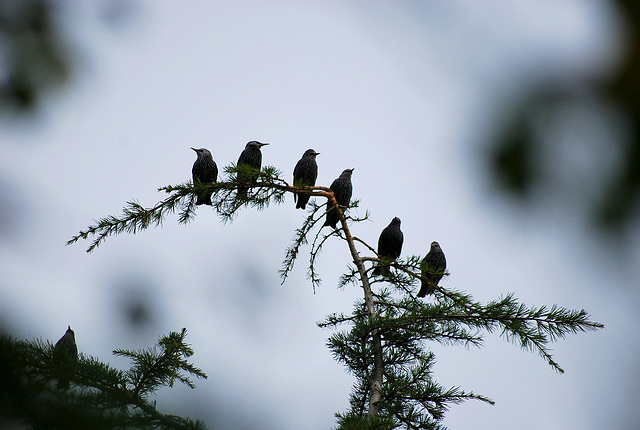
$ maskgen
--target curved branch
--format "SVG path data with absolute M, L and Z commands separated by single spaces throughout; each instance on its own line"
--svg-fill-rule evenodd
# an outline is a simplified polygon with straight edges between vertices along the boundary
M 382 338 L 378 324 L 378 317 L 371 288 L 364 263 L 355 246 L 355 241 L 348 227 L 343 211 L 338 211 L 339 218 L 354 262 L 360 275 L 364 292 L 364 298 L 371 324 L 373 328 L 371 333 L 374 362 L 373 370 L 370 381 L 370 388 L 369 409 L 368 414 L 370 418 L 377 416 L 379 408 L 379 404 L 382 399 L 381 389 L 383 380 L 384 371 L 384 367 L 382 345 Z M 330 196 L 330 203 L 337 206 L 337 203 L 332 192 Z

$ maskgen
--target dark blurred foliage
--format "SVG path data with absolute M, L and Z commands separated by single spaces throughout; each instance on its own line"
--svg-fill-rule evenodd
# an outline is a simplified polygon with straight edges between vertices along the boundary
M 203 421 L 163 414 L 156 409 L 155 395 L 158 390 L 181 383 L 195 389 L 193 378 L 208 378 L 203 372 L 188 361 L 194 352 L 185 342 L 186 328 L 179 332 L 172 332 L 160 338 L 154 347 L 135 351 L 116 349 L 112 354 L 128 358 L 131 362 L 131 368 L 122 372 L 92 357 L 84 354 L 73 360 L 56 354 L 52 343 L 38 339 L 31 341 L 19 340 L 5 334 L 0 336 L 0 428 L 65 429 L 186 429 L 201 430 L 206 428 Z M 59 383 L 61 367 L 69 377 L 70 384 L 62 388 Z
M 58 30 L 58 26 L 55 21 L 55 3 L 45 0 L 1 0 L 0 5 L 0 64 L 3 69 L 0 76 L 0 109 L 6 110 L 29 111 L 37 107 L 45 93 L 65 83 L 70 75 L 70 63 L 66 45 Z
M 110 288 L 115 299 L 115 308 L 119 313 L 124 323 L 126 329 L 131 332 L 136 332 L 140 330 L 155 328 L 155 324 L 157 323 L 156 312 L 159 306 L 157 302 L 158 293 L 153 286 L 153 282 L 147 277 L 141 275 L 137 276 L 121 276 L 112 283 L 114 284 Z
M 57 15 L 61 2 L 42 0 L 0 0 L 0 118 L 10 113 L 30 114 L 38 108 L 49 93 L 64 86 L 68 82 L 74 70 L 70 48 L 60 30 Z M 618 158 L 619 166 L 603 179 L 600 195 L 593 195 L 593 220 L 606 229 L 622 231 L 637 215 L 640 190 L 640 0 L 613 0 L 628 28 L 627 50 L 616 71 L 603 79 L 583 82 L 602 104 L 612 104 L 626 120 L 629 130 L 609 144 L 618 146 L 623 155 Z M 562 83 L 549 83 L 524 94 L 507 117 L 495 118 L 494 122 L 501 122 L 502 130 L 489 149 L 490 171 L 503 189 L 525 201 L 540 182 L 544 181 L 545 169 L 539 169 L 541 140 L 533 118 L 580 98 Z M 10 344 L 6 342 L 0 347 L 0 428 L 14 428 L 25 414 L 25 402 L 14 402 L 27 396 L 9 364 L 17 357 L 11 353 Z M 152 304 L 153 289 L 144 286 L 124 285 L 116 296 L 123 318 L 133 330 L 153 325 L 156 318 Z M 100 18 L 108 25 L 116 29 L 123 28 L 131 18 L 131 2 L 122 0 L 100 2 Z M 8 220 L 5 199 L 0 194 L 0 221 Z M 0 222 L 0 235 L 8 235 L 8 227 Z M 212 407 L 208 402 L 204 404 L 210 412 Z M 234 412 L 230 405 L 226 413 Z
M 497 139 L 489 144 L 489 170 L 503 190 L 525 202 L 542 183 L 548 182 L 547 173 L 539 164 L 546 161 L 539 157 L 543 147 L 563 142 L 544 142 L 545 136 L 536 132 L 536 116 L 556 113 L 558 108 L 581 100 L 586 91 L 602 106 L 613 106 L 616 116 L 622 117 L 623 130 L 618 133 L 615 138 L 606 143 L 612 153 L 620 153 L 616 165 L 607 175 L 599 179 L 599 190 L 588 197 L 586 216 L 605 231 L 623 233 L 638 216 L 640 193 L 640 3 L 636 0 L 616 0 L 614 4 L 622 21 L 626 26 L 626 50 L 618 68 L 604 78 L 591 78 L 571 77 L 572 82 L 557 82 L 552 77 L 549 81 L 537 86 L 520 98 L 506 118 L 500 118 L 501 124 Z M 562 169 L 572 169 L 566 164 L 555 167 Z M 563 184 L 552 183 L 553 187 Z M 613 127 L 621 124 L 608 124 Z
M 108 27 L 116 31 L 122 30 L 134 23 L 142 12 L 142 8 L 138 1 L 134 0 L 104 0 L 98 6 L 98 17 Z
M 619 71 L 610 82 L 605 82 L 603 86 L 605 94 L 616 102 L 628 117 L 631 123 L 631 135 L 629 141 L 624 142 L 624 161 L 617 176 L 612 178 L 611 182 L 608 186 L 609 201 L 600 209 L 599 220 L 605 224 L 612 226 L 623 223 L 631 219 L 633 215 L 637 214 L 640 189 L 640 2 L 633 0 L 618 0 L 623 17 L 627 20 L 630 28 L 629 50 Z

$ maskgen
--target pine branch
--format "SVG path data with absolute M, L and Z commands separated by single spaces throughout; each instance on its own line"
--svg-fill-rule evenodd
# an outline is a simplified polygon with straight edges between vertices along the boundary
M 193 351 L 184 341 L 186 334 L 184 327 L 180 333 L 172 332 L 168 335 L 160 338 L 157 344 L 161 351 L 154 348 L 143 351 L 134 351 L 118 349 L 113 351 L 113 355 L 128 357 L 135 363 L 132 369 L 127 372 L 126 376 L 133 389 L 133 395 L 144 397 L 147 393 L 155 391 L 161 385 L 173 386 L 175 379 L 192 388 L 196 387 L 186 374 L 190 374 L 199 378 L 206 378 L 206 374 L 199 369 L 188 363 L 187 358 L 193 355 Z
M 129 387 L 129 373 L 114 369 L 94 358 L 79 354 L 78 360 L 66 367 L 71 384 L 69 389 L 60 389 L 55 382 L 59 366 L 66 363 L 55 360 L 52 343 L 40 341 L 17 341 L 5 335 L 0 338 L 0 360 L 4 384 L 0 388 L 0 395 L 6 402 L 2 412 L 12 414 L 36 428 L 125 428 L 148 429 L 205 429 L 204 423 L 172 415 L 160 413 L 145 397 L 164 383 L 157 385 L 143 395 Z M 184 342 L 185 330 L 181 334 L 173 333 L 161 339 L 165 348 L 183 352 L 184 357 L 191 355 L 192 351 Z M 201 377 L 206 377 L 203 372 L 181 358 L 178 362 L 164 362 L 164 373 L 171 373 L 173 367 Z M 141 374 L 160 373 L 158 369 L 152 370 L 139 363 Z M 142 355 L 141 351 L 131 355 Z
M 331 314 L 327 316 L 324 322 L 317 322 L 318 327 L 323 328 L 334 327 L 340 324 L 353 321 L 368 316 L 368 312 L 361 312 L 356 314 L 349 316 L 342 314 Z
M 322 208 L 326 207 L 326 204 L 318 205 L 313 201 L 309 203 L 311 208 L 308 216 L 302 226 L 296 230 L 293 242 L 293 244 L 287 248 L 283 267 L 279 272 L 282 281 L 283 285 L 287 278 L 289 273 L 293 268 L 301 246 L 307 244 L 307 236 L 317 223 L 322 220 L 324 213 L 318 214 Z M 315 282 L 314 285 L 314 293 L 315 291 Z
M 493 403 L 487 397 L 462 391 L 457 387 L 447 390 L 440 388 L 424 368 L 427 361 L 424 350 L 427 341 L 436 341 L 442 344 L 459 344 L 481 346 L 483 342 L 483 332 L 490 333 L 498 329 L 502 331 L 501 335 L 527 349 L 537 351 L 556 371 L 563 372 L 551 355 L 548 344 L 573 333 L 601 328 L 601 324 L 589 320 L 589 315 L 584 311 L 573 311 L 558 306 L 533 308 L 517 303 L 512 294 L 484 305 L 475 301 L 469 294 L 438 287 L 433 296 L 433 303 L 415 299 L 412 294 L 413 285 L 420 280 L 419 269 L 420 256 L 410 256 L 405 260 L 391 261 L 392 275 L 384 280 L 386 285 L 377 292 L 372 292 L 373 302 L 377 309 L 377 317 L 374 325 L 364 310 L 369 308 L 358 300 L 351 315 L 331 314 L 318 326 L 333 328 L 340 324 L 349 324 L 352 328 L 347 332 L 339 332 L 330 337 L 329 344 L 335 359 L 345 365 L 358 379 L 353 395 L 368 399 L 367 405 L 370 412 L 373 389 L 370 384 L 374 374 L 374 333 L 380 334 L 382 341 L 384 379 L 376 416 L 393 428 L 441 428 L 439 423 L 449 405 L 472 399 Z M 340 424 L 343 417 L 367 417 L 364 422 L 373 423 L 371 414 L 363 412 L 362 404 L 352 398 L 352 408 L 348 415 L 338 415 Z M 339 281 L 340 288 L 349 283 L 355 284 L 360 271 L 350 265 Z M 362 257 L 360 261 L 378 261 L 377 257 Z M 419 375 L 407 371 L 427 373 Z
M 81 230 L 79 234 L 71 238 L 66 244 L 69 245 L 74 243 L 81 239 L 87 239 L 91 236 L 97 236 L 86 252 L 93 252 L 107 237 L 124 233 L 134 234 L 151 226 L 160 226 L 167 214 L 175 212 L 177 207 L 181 206 L 181 220 L 187 222 L 192 218 L 193 212 L 189 209 L 192 205 L 193 195 L 190 200 L 186 205 L 183 200 L 188 196 L 187 190 L 188 186 L 185 185 L 179 189 L 174 187 L 175 193 L 152 208 L 146 209 L 134 200 L 127 202 L 121 217 L 111 216 L 99 219 L 95 225 L 91 226 L 85 230 Z
M 232 164 L 224 169 L 228 180 L 212 183 L 194 185 L 190 182 L 162 187 L 157 191 L 163 191 L 170 196 L 150 208 L 145 208 L 135 200 L 127 202 L 120 217 L 112 216 L 101 218 L 93 225 L 74 236 L 65 244 L 69 245 L 81 240 L 96 236 L 87 251 L 92 253 L 107 237 L 127 233 L 133 234 L 153 226 L 161 226 L 166 216 L 179 210 L 179 224 L 185 224 L 193 220 L 196 208 L 195 202 L 197 195 L 207 191 L 212 193 L 212 206 L 224 223 L 232 221 L 242 207 L 249 206 L 261 210 L 268 207 L 271 203 L 282 204 L 286 193 L 302 193 L 318 197 L 326 197 L 334 193 L 327 187 L 293 187 L 279 177 L 283 173 L 271 166 L 266 166 L 259 172 L 245 166 L 236 167 Z M 238 183 L 236 176 L 238 172 L 246 173 L 249 169 L 255 174 L 256 181 L 250 185 Z M 244 200 L 237 197 L 237 191 L 240 188 L 251 190 L 250 198 Z
M 467 324 L 482 327 L 491 332 L 501 326 L 501 334 L 508 340 L 519 343 L 522 348 L 532 351 L 536 350 L 556 371 L 561 373 L 565 372 L 552 358 L 548 344 L 571 333 L 593 331 L 605 327 L 600 323 L 590 321 L 588 313 L 583 310 L 571 310 L 553 305 L 549 311 L 545 306 L 538 308 L 528 308 L 522 304 L 518 304 L 511 293 L 500 300 L 491 302 L 483 308 L 478 306 L 472 314 L 449 315 L 445 317 L 463 321 Z
M 302 247 L 308 243 L 308 236 L 322 219 L 327 206 L 337 207 L 340 226 L 325 233 L 322 227 L 317 229 L 311 245 L 307 275 L 315 292 L 321 281 L 316 269 L 316 263 L 325 243 L 333 237 L 346 241 L 353 261 L 339 280 L 339 289 L 351 283 L 363 288 L 363 299 L 356 301 L 352 315 L 331 314 L 317 326 L 334 328 L 344 323 L 351 327 L 348 331 L 334 333 L 327 342 L 336 361 L 343 363 L 356 379 L 350 398 L 351 410 L 345 415 L 337 415 L 340 428 L 418 428 L 441 429 L 440 422 L 449 405 L 472 399 L 493 403 L 487 397 L 466 392 L 457 387 L 446 389 L 434 382 L 430 369 L 434 361 L 433 354 L 425 352 L 427 342 L 481 346 L 484 334 L 500 330 L 500 335 L 524 349 L 538 352 L 557 372 L 564 372 L 550 354 L 549 344 L 570 334 L 602 328 L 601 324 L 591 321 L 584 310 L 576 311 L 556 306 L 533 308 L 517 303 L 512 294 L 484 305 L 475 301 L 469 294 L 438 286 L 425 301 L 414 297 L 417 283 L 425 280 L 420 273 L 421 255 L 393 260 L 381 259 L 373 247 L 351 233 L 349 225 L 369 219 L 369 211 L 362 217 L 352 215 L 359 203 L 356 199 L 346 207 L 338 206 L 332 190 L 325 187 L 291 186 L 281 178 L 281 172 L 269 165 L 259 171 L 231 164 L 225 168 L 226 180 L 217 183 L 192 185 L 188 183 L 160 188 L 170 196 L 150 209 L 145 209 L 136 201 L 128 202 L 121 217 L 107 217 L 72 238 L 67 244 L 96 236 L 88 252 L 94 251 L 108 236 L 139 231 L 154 226 L 160 226 L 168 214 L 179 211 L 178 223 L 185 224 L 195 217 L 195 197 L 202 193 L 212 194 L 212 208 L 224 222 L 232 221 L 242 208 L 251 207 L 260 210 L 283 202 L 287 192 L 327 198 L 327 202 L 320 205 L 313 201 L 303 224 L 296 230 L 279 273 L 283 284 L 293 269 Z M 186 360 L 193 352 L 184 343 L 184 332 L 172 333 L 158 344 L 161 350 L 133 351 L 115 350 L 115 354 L 129 356 L 135 363 L 126 374 L 112 376 L 120 379 L 129 403 L 141 410 L 136 417 L 143 423 L 153 415 L 143 397 L 163 385 L 179 381 L 193 387 L 189 375 L 207 377 Z M 372 266 L 381 264 L 390 267 L 388 276 L 371 277 Z M 365 247 L 372 256 L 361 256 L 356 248 L 356 242 Z M 237 181 L 238 176 L 245 178 L 243 184 Z
M 545 305 L 539 308 L 528 308 L 522 304 L 518 304 L 511 294 L 503 299 L 489 303 L 485 306 L 475 302 L 467 295 L 437 287 L 435 292 L 441 295 L 444 300 L 448 300 L 463 313 L 439 314 L 441 319 L 456 318 L 468 325 L 482 328 L 490 332 L 496 329 L 496 324 L 502 328 L 501 336 L 506 336 L 507 340 L 519 343 L 522 348 L 532 351 L 537 351 L 557 372 L 565 372 L 552 357 L 548 344 L 564 337 L 568 334 L 596 330 L 604 326 L 600 323 L 589 321 L 589 315 L 583 310 L 571 310 L 553 305 L 549 311 Z M 397 288 L 405 289 L 422 277 L 418 273 L 420 257 L 411 255 L 404 263 L 401 259 L 390 264 L 394 267 L 407 275 L 403 277 L 397 273 L 393 274 L 390 280 L 392 285 Z M 341 282 L 353 281 L 353 271 L 342 277 Z M 421 322 L 432 321 L 434 316 L 422 317 Z M 374 257 L 366 260 L 376 261 Z M 482 339 L 477 337 L 473 343 Z
M 317 258 L 322 250 L 324 243 L 330 238 L 334 236 L 338 236 L 338 230 L 332 230 L 327 234 L 322 234 L 322 228 L 316 234 L 313 242 L 311 247 L 310 254 L 309 264 L 307 274 L 307 278 L 311 281 L 314 293 L 315 293 L 317 287 L 320 287 L 321 279 L 315 269 L 315 263 Z
M 353 240 L 358 242 L 362 244 L 366 247 L 375 255 L 377 255 L 377 253 L 375 249 L 363 240 L 357 237 L 353 237 Z M 363 220 L 369 218 L 369 215 L 367 211 L 367 214 Z
M 345 217 L 343 211 L 337 211 L 342 228 L 354 263 L 358 270 L 364 293 L 364 299 L 369 317 L 369 322 L 372 326 L 371 330 L 371 334 L 373 361 L 373 367 L 371 376 L 369 380 L 370 388 L 369 407 L 368 416 L 371 418 L 378 416 L 378 409 L 381 398 L 381 388 L 383 380 L 384 370 L 382 339 L 378 325 L 378 314 L 375 306 L 372 292 L 364 263 L 359 254 L 355 246 L 355 242 L 351 234 Z M 334 196 L 331 194 L 329 204 L 333 206 L 337 206 Z

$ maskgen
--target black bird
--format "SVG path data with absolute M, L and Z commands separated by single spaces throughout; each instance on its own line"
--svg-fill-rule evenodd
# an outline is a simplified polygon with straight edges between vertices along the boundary
M 70 367 L 72 367 L 77 360 L 77 356 L 78 354 L 74 331 L 68 325 L 68 328 L 64 335 L 57 341 L 54 347 L 53 356 L 54 361 L 56 362 L 55 373 L 58 379 L 57 387 L 61 389 L 69 389 L 69 381 Z
M 237 167 L 244 166 L 250 167 L 259 171 L 261 169 L 262 159 L 261 147 L 268 145 L 268 143 L 263 143 L 256 141 L 251 141 L 246 144 L 245 148 L 240 155 L 237 163 Z M 256 181 L 258 176 L 257 173 L 245 172 L 238 172 L 237 176 L 237 180 L 240 184 L 244 184 L 248 185 L 252 184 Z M 243 199 L 247 199 L 247 188 L 243 187 L 239 187 L 237 196 Z
M 321 154 L 312 149 L 307 149 L 302 157 L 297 163 L 294 169 L 293 176 L 293 180 L 294 186 L 313 186 L 315 185 L 318 173 L 318 167 L 316 161 L 316 156 Z M 305 209 L 306 205 L 310 198 L 310 196 L 303 193 L 294 193 L 294 202 L 297 198 L 297 203 L 296 208 Z
M 192 169 L 193 184 L 195 185 L 211 183 L 217 182 L 218 168 L 209 150 L 202 148 L 190 148 L 197 153 L 197 159 L 194 163 Z M 205 191 L 197 196 L 196 204 L 199 205 L 205 204 L 212 205 L 211 196 L 213 192 L 211 191 Z
M 423 259 L 420 266 L 421 268 L 421 276 L 424 278 L 421 282 L 421 288 L 417 295 L 419 297 L 423 297 L 434 292 L 436 286 L 443 276 L 446 266 L 446 258 L 438 242 L 435 241 L 431 243 L 430 251 Z
M 401 220 L 397 217 L 394 217 L 388 226 L 383 229 L 379 237 L 378 244 L 378 250 L 377 252 L 381 259 L 390 259 L 395 260 L 400 256 L 403 242 L 403 234 L 400 228 L 401 224 Z M 373 275 L 379 275 L 390 276 L 391 273 L 388 266 L 384 265 L 377 265 L 373 271 Z
M 330 188 L 334 193 L 335 198 L 339 206 L 347 207 L 349 205 L 352 194 L 352 188 L 351 177 L 354 169 L 345 169 L 337 179 L 332 182 Z M 335 229 L 339 219 L 338 208 L 332 206 L 330 202 L 327 205 L 326 221 L 323 226 L 330 226 Z

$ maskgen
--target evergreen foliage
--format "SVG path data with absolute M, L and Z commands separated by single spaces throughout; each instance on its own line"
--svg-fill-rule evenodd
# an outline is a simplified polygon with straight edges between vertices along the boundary
M 356 301 L 352 314 L 330 314 L 318 326 L 336 330 L 329 338 L 328 345 L 336 361 L 343 364 L 356 379 L 350 398 L 350 407 L 346 412 L 336 414 L 338 429 L 443 429 L 442 421 L 449 406 L 473 399 L 493 404 L 489 398 L 457 387 L 443 387 L 436 382 L 433 375 L 434 355 L 428 348 L 429 341 L 445 345 L 482 346 L 485 334 L 495 333 L 526 350 L 537 352 L 555 371 L 564 372 L 552 356 L 549 344 L 570 334 L 603 328 L 602 324 L 591 321 L 585 310 L 570 310 L 556 305 L 532 307 L 519 303 L 511 293 L 485 304 L 480 303 L 464 292 L 437 286 L 428 300 L 417 299 L 416 294 L 422 280 L 420 265 L 423 255 L 388 261 L 390 274 L 382 279 L 371 276 L 374 266 L 382 260 L 371 245 L 351 234 L 350 225 L 369 218 L 368 212 L 361 218 L 351 216 L 349 212 L 360 205 L 355 201 L 339 210 L 339 226 L 336 230 L 318 228 L 311 244 L 308 275 L 314 290 L 321 282 L 314 266 L 325 242 L 334 237 L 346 242 L 353 260 L 338 282 L 339 288 L 351 284 L 363 288 L 363 299 Z M 204 190 L 212 191 L 213 208 L 224 222 L 232 220 L 243 206 L 263 209 L 271 203 L 282 203 L 287 192 L 327 198 L 326 205 L 311 201 L 306 220 L 295 232 L 292 244 L 287 250 L 280 274 L 283 283 L 293 268 L 300 251 L 325 214 L 326 208 L 338 205 L 330 188 L 314 186 L 293 187 L 286 183 L 277 169 L 268 166 L 259 171 L 257 182 L 249 187 L 250 192 L 246 200 L 239 201 L 234 195 L 239 185 L 232 174 L 243 168 L 231 165 L 225 169 L 227 180 L 212 184 L 194 186 L 190 183 L 159 188 L 170 196 L 149 210 L 129 202 L 121 218 L 107 217 L 72 238 L 68 243 L 97 236 L 87 251 L 93 251 L 106 237 L 124 232 L 133 233 L 161 223 L 165 216 L 179 208 L 179 223 L 186 223 L 194 218 L 195 197 Z M 364 247 L 371 256 L 361 256 L 356 244 Z M 131 375 L 129 379 L 141 382 L 141 378 Z
M 114 354 L 130 358 L 133 363 L 128 371 L 117 370 L 93 357 L 80 353 L 76 361 L 67 360 L 62 363 L 54 357 L 54 347 L 50 342 L 41 340 L 27 341 L 14 339 L 7 335 L 0 337 L 0 405 L 0 416 L 6 419 L 13 417 L 35 429 L 205 429 L 205 423 L 159 412 L 150 396 L 163 386 L 172 386 L 176 380 L 194 388 L 190 377 L 207 378 L 205 373 L 187 361 L 194 351 L 185 343 L 186 328 L 179 332 L 172 332 L 160 338 L 156 347 L 138 351 L 115 350 Z M 60 365 L 64 365 L 70 384 L 68 389 L 60 389 L 55 381 L 60 374 L 57 370 Z

